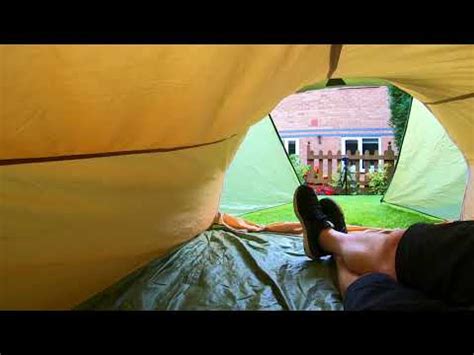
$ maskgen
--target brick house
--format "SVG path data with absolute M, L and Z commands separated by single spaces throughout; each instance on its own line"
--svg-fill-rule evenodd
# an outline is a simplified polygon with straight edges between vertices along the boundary
M 339 150 L 344 154 L 349 150 L 353 152 L 357 149 L 363 152 L 367 151 L 383 153 L 390 143 L 395 152 L 393 129 L 389 126 L 390 113 L 388 88 L 384 86 L 377 87 L 341 87 L 310 91 L 291 95 L 279 103 L 271 113 L 272 117 L 289 154 L 297 154 L 303 163 L 306 163 L 307 142 L 310 142 L 312 150 L 316 152 L 321 150 L 325 153 L 330 150 L 335 153 Z

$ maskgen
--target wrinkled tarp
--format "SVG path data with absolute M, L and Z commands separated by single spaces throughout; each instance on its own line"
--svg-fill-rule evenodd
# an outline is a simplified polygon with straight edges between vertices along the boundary
M 75 308 L 85 310 L 342 310 L 342 301 L 335 285 L 335 270 L 333 261 L 329 256 L 313 262 L 305 256 L 301 237 L 264 233 L 237 233 L 222 229 L 211 229 L 201 234 L 164 257 L 157 259 Z

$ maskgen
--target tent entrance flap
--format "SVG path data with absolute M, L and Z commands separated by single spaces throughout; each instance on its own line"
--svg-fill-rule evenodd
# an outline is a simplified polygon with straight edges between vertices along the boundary
M 299 184 L 298 178 L 290 162 L 270 117 L 267 116 L 249 129 L 247 136 L 238 151 L 225 176 L 223 191 L 221 197 L 220 210 L 225 213 L 239 215 L 291 202 L 294 191 Z
M 383 200 L 387 202 L 409 208 L 434 216 L 446 219 L 460 219 L 462 204 L 468 177 L 468 167 L 460 150 L 452 141 L 442 126 L 428 109 L 419 101 L 414 98 L 400 156 L 395 174 Z

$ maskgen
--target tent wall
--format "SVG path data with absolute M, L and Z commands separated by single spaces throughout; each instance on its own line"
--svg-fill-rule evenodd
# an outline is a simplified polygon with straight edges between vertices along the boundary
M 418 100 L 414 98 L 400 156 L 398 160 L 396 171 L 389 187 L 384 197 L 384 201 L 416 210 L 425 213 L 446 219 L 455 220 L 461 217 L 462 205 L 468 177 L 468 167 L 462 154 L 430 111 Z
M 235 137 L 222 143 L 171 152 L 123 156 L 115 157 L 5 166 L 0 169 L 1 189 L 0 309 L 66 309 L 75 305 L 118 280 L 134 269 L 203 231 L 211 225 L 216 212 L 225 171 L 242 137 Z
M 300 184 L 270 117 L 267 117 L 251 127 L 244 141 L 241 145 L 225 176 L 220 206 L 220 210 L 225 213 L 239 215 L 292 202 L 294 190 Z
M 474 143 L 473 139 L 474 135 L 474 98 L 470 97 L 462 100 L 447 102 L 440 104 L 428 106 L 433 113 L 443 125 L 450 136 L 463 153 L 470 168 L 469 173 L 469 180 L 467 189 L 465 195 L 463 206 L 463 219 L 474 219 Z M 474 86 L 474 79 L 471 74 L 472 85 Z M 474 64 L 471 64 L 471 68 L 474 68 Z

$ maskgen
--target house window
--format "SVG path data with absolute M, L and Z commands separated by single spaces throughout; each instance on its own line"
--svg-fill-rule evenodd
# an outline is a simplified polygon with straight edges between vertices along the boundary
M 288 154 L 289 155 L 296 154 L 294 155 L 299 155 L 299 140 L 297 139 L 286 139 L 282 140 L 284 141 L 285 148 Z
M 356 151 L 356 150 L 360 150 L 358 146 L 359 146 L 359 141 L 356 139 L 346 139 L 345 142 L 343 152 L 345 154 L 350 151 L 353 155 Z
M 296 142 L 294 141 L 289 141 L 288 144 L 288 154 L 291 155 L 296 153 Z
M 357 149 L 363 155 L 365 151 L 369 151 L 369 154 L 381 154 L 381 138 L 348 137 L 346 138 L 342 138 L 341 142 L 342 144 L 342 154 L 346 154 L 349 150 L 353 155 Z M 359 162 L 360 171 L 365 172 L 362 159 Z M 369 170 L 373 170 L 375 165 L 373 161 L 371 161 Z
M 374 154 L 379 153 L 379 149 L 380 145 L 379 138 L 362 138 L 362 148 L 361 152 L 362 154 L 366 152 L 368 149 L 369 153 L 370 154 Z

